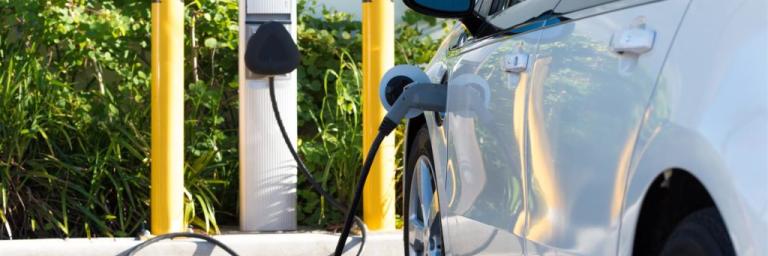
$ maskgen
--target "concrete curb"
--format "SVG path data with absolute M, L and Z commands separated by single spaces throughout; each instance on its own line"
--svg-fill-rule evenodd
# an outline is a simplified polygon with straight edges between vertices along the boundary
M 338 238 L 338 234 L 316 233 L 286 233 L 282 234 L 232 234 L 213 236 L 242 255 L 329 255 L 333 252 Z M 74 239 L 39 239 L 0 241 L 0 255 L 37 256 L 82 256 L 125 255 L 128 249 L 138 245 L 141 241 L 131 238 L 98 238 L 92 239 L 76 238 Z M 217 255 L 228 255 L 225 251 L 206 242 L 196 239 L 189 239 L 184 238 L 159 242 L 143 249 L 135 255 L 202 256 Z M 391 255 L 403 255 L 402 232 L 369 233 L 363 256 Z M 357 236 L 350 239 L 345 255 L 356 255 L 361 238 Z

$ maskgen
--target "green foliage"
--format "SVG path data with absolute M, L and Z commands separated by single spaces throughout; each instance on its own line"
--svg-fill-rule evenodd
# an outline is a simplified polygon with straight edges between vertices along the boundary
M 324 188 L 346 205 L 351 201 L 362 163 L 362 114 L 360 106 L 360 90 L 362 86 L 362 53 L 361 22 L 352 20 L 351 15 L 316 5 L 315 1 L 300 1 L 299 16 L 298 41 L 302 57 L 302 64 L 298 71 L 299 89 L 299 149 L 309 169 L 314 170 Z M 408 11 L 403 18 L 403 22 L 396 27 L 396 63 L 427 64 L 438 46 L 437 40 L 424 35 L 425 28 L 436 25 L 438 20 Z M 328 225 L 342 222 L 343 213 L 327 207 L 317 193 L 310 189 L 303 176 L 299 175 L 299 219 L 301 224 L 312 225 Z M 397 148 L 396 152 L 400 152 L 402 130 L 396 132 Z M 397 154 L 397 166 L 401 166 L 402 156 Z M 399 184 L 396 189 L 399 196 L 400 190 Z M 398 183 L 400 175 L 398 171 Z M 400 204 L 396 204 L 399 210 Z
M 150 25 L 146 22 L 148 3 L 137 2 L 118 6 L 111 2 L 104 2 L 99 6 L 81 2 L 49 1 L 2 1 L 0 5 L 3 20 L 0 24 L 0 99 L 2 109 L 0 115 L 0 194 L 3 203 L 0 215 L 4 223 L 0 237 L 95 236 L 125 236 L 138 229 L 148 216 L 148 153 L 149 135 L 146 128 L 149 124 L 147 107 L 137 107 L 148 104 L 148 63 L 141 50 L 148 46 L 146 35 Z
M 150 1 L 84 0 L 60 0 L 38 1 L 0 0 L 0 224 L 0 238 L 129 236 L 135 234 L 149 218 L 149 147 Z M 186 16 L 185 174 L 185 210 L 187 223 L 202 231 L 217 233 L 220 225 L 237 225 L 238 188 L 237 5 L 236 0 L 187 0 Z M 360 61 L 360 23 L 349 16 L 302 1 L 298 38 L 303 58 L 299 73 L 299 124 L 300 152 L 323 185 L 344 203 L 349 201 L 361 162 Z M 414 24 L 436 21 L 408 13 L 405 25 L 397 27 L 397 63 L 425 63 L 438 45 Z M 327 208 L 299 175 L 299 224 L 314 226 L 326 226 L 340 222 L 342 213 Z
M 424 64 L 428 63 L 439 46 L 435 39 L 430 36 L 425 36 L 425 28 L 435 28 L 438 24 L 442 24 L 442 32 L 447 33 L 453 22 L 444 22 L 438 23 L 438 19 L 433 17 L 425 16 L 409 10 L 404 13 L 403 20 L 403 24 L 397 27 L 395 32 L 397 37 L 395 46 L 396 50 L 396 62 L 399 64 Z

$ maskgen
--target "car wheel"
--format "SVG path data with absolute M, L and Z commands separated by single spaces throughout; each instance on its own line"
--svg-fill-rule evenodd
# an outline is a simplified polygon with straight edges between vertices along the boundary
M 443 237 L 437 193 L 435 186 L 433 157 L 426 126 L 418 130 L 411 145 L 407 159 L 404 187 L 404 210 L 407 211 L 404 218 L 404 243 L 405 255 L 444 255 Z
M 728 256 L 735 255 L 734 250 L 725 225 L 717 209 L 713 208 L 707 208 L 695 212 L 684 218 L 677 226 L 667 240 L 660 254 L 663 256 L 686 256 L 684 255 L 711 256 L 719 255 Z

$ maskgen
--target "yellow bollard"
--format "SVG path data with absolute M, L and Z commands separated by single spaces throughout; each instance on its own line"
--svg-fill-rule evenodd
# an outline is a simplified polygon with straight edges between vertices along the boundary
M 363 0 L 362 7 L 363 66 L 363 87 L 362 91 L 363 125 L 363 155 L 367 155 L 371 143 L 376 136 L 379 125 L 386 113 L 379 99 L 379 82 L 384 73 L 394 65 L 394 5 L 392 0 Z M 394 135 L 390 135 L 382 142 L 363 191 L 363 217 L 368 227 L 372 230 L 395 230 L 395 154 Z
M 183 15 L 185 6 L 182 0 L 152 0 L 151 59 L 151 193 L 151 232 L 156 235 L 174 232 L 180 232 L 185 230 L 183 209 L 184 191 L 184 143 L 183 138 L 184 126 L 184 91 L 183 64 L 184 44 Z

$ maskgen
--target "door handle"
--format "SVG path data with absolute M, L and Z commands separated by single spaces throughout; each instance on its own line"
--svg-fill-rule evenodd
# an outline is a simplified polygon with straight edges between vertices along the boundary
M 503 61 L 503 71 L 510 73 L 521 73 L 527 70 L 528 64 L 529 55 L 525 53 L 516 53 L 512 54 L 506 55 Z
M 611 47 L 614 52 L 620 54 L 631 53 L 629 54 L 640 55 L 650 51 L 653 47 L 655 39 L 655 31 L 642 27 L 638 27 L 625 29 L 614 34 L 611 40 Z

